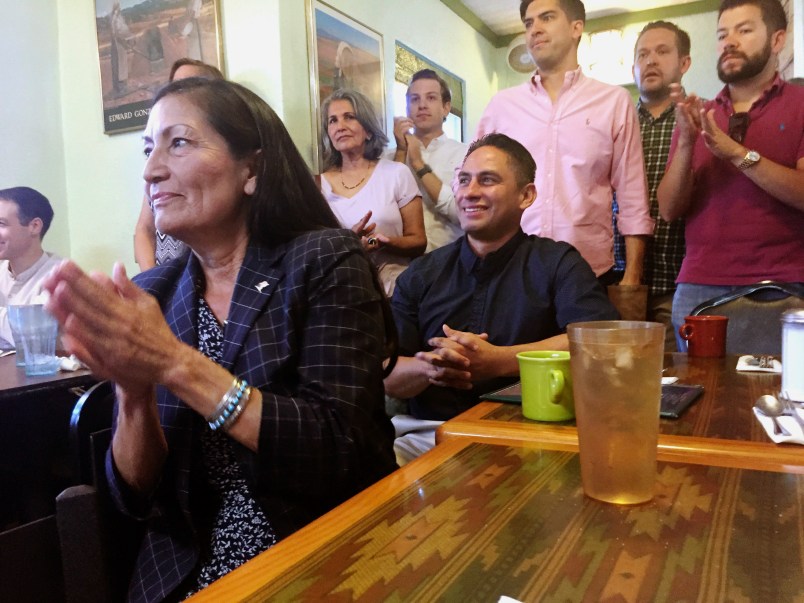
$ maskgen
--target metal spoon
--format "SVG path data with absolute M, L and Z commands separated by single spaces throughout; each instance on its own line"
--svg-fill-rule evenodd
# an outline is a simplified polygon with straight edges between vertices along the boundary
M 781 402 L 775 396 L 766 394 L 759 397 L 754 406 L 763 414 L 772 419 L 774 426 L 774 434 L 788 436 L 791 434 L 778 422 L 778 417 L 784 414 L 785 410 Z

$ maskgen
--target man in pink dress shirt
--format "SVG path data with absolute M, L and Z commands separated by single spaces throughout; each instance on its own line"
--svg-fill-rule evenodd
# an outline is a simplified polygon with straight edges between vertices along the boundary
M 654 223 L 649 214 L 639 123 L 635 109 L 626 90 L 585 77 L 578 64 L 577 51 L 585 20 L 585 9 L 581 0 L 521 0 L 520 11 L 525 28 L 529 51 L 539 69 L 527 83 L 501 91 L 493 97 L 479 123 L 476 138 L 491 132 L 504 133 L 519 141 L 532 153 L 537 165 L 536 179 L 537 199 L 523 214 L 522 227 L 526 233 L 568 242 L 575 246 L 604 285 L 613 284 L 618 277 L 613 270 L 612 196 L 615 191 L 620 210 L 618 225 L 625 238 L 627 261 L 621 285 L 637 285 L 641 283 L 646 239 L 653 234 Z

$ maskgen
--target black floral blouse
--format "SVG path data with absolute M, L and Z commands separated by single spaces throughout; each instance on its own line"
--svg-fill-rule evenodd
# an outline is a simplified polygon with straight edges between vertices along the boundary
M 195 586 L 188 596 L 205 587 L 276 543 L 275 533 L 264 513 L 254 498 L 242 474 L 229 438 L 224 432 L 204 429 L 201 439 L 203 462 L 209 487 L 217 497 L 218 507 L 213 515 L 208 547 L 202 556 Z M 206 302 L 200 296 L 198 311 L 198 349 L 206 356 L 216 362 L 221 363 L 223 344 L 223 331 Z

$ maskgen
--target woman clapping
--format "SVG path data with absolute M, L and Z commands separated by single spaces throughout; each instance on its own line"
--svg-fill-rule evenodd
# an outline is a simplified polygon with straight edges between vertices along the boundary
M 116 382 L 116 425 L 107 465 L 108 485 L 118 509 L 147 523 L 129 595 L 132 599 L 153 601 L 184 596 L 206 585 L 393 470 L 392 429 L 383 409 L 382 360 L 391 354 L 387 307 L 358 237 L 339 227 L 281 121 L 259 97 L 235 83 L 190 78 L 170 83 L 157 94 L 144 135 L 145 186 L 159 230 L 185 241 L 192 251 L 187 259 L 151 269 L 130 281 L 119 264 L 111 278 L 86 274 L 69 261 L 57 268 L 46 285 L 52 296 L 47 306 L 63 326 L 65 345 L 99 376 Z

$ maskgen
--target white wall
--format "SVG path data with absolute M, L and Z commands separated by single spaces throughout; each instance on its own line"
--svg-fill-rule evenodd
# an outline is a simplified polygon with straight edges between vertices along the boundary
M 55 212 L 54 222 L 44 241 L 45 248 L 65 256 L 70 252 L 67 197 L 65 184 L 64 153 L 60 107 L 59 66 L 57 59 L 59 35 L 57 16 L 52 6 L 52 0 L 28 0 L 24 2 L 3 2 L 0 11 L 3 16 L 0 20 L 0 79 L 2 85 L 0 92 L 0 188 L 25 185 L 39 190 L 50 200 Z
M 698 94 L 701 98 L 713 99 L 723 87 L 723 83 L 718 79 L 716 65 L 718 56 L 716 31 L 717 27 L 717 12 L 711 12 L 673 19 L 676 24 L 690 35 L 691 41 L 691 53 L 692 61 L 690 69 L 684 76 L 683 83 L 686 90 Z M 636 30 L 641 30 L 645 23 L 636 25 Z
M 57 0 L 57 11 L 45 0 L 18 4 L 8 22 L 36 20 L 37 33 L 21 38 L 13 36 L 15 46 L 23 43 L 36 53 L 36 64 L 46 64 L 53 71 L 60 69 L 61 91 L 53 81 L 50 92 L 35 95 L 57 118 L 60 105 L 63 122 L 63 140 L 49 137 L 59 156 L 47 159 L 53 168 L 52 180 L 61 183 L 57 196 L 70 200 L 69 229 L 71 246 L 63 249 L 85 268 L 109 271 L 114 261 L 122 259 L 131 273 L 138 271 L 133 259 L 133 231 L 142 198 L 141 170 L 143 166 L 140 131 L 107 136 L 102 131 L 100 85 L 93 0 Z M 298 0 L 221 0 L 225 71 L 229 78 L 247 85 L 266 99 L 284 120 L 303 155 L 311 161 L 313 145 L 313 113 L 310 99 L 305 2 Z M 333 0 L 330 4 L 383 34 L 387 85 L 393 81 L 394 40 L 398 39 L 466 80 L 468 132 L 472 132 L 479 116 L 493 92 L 492 46 L 443 5 L 435 0 L 384 0 L 380 11 L 376 0 Z M 2 80 L 28 82 L 34 69 L 29 66 Z M 58 20 L 59 46 L 41 47 L 40 40 L 56 39 L 56 16 Z M 41 34 L 41 14 L 49 21 L 52 35 Z M 23 162 L 29 165 L 42 162 L 42 154 L 37 152 Z M 29 48 L 16 49 L 1 56 L 25 55 Z M 47 128 L 58 135 L 62 128 L 53 124 Z M 19 102 L 24 113 L 27 94 Z M 29 115 L 32 122 L 41 118 L 37 115 Z

